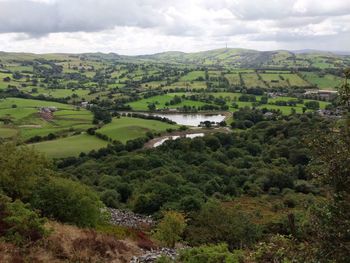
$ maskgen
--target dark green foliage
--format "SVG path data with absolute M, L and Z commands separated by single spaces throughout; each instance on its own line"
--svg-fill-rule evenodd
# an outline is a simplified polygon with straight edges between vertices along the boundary
M 114 208 L 118 208 L 120 200 L 120 196 L 118 192 L 114 190 L 105 190 L 101 195 L 101 199 L 106 205 L 106 206 Z
M 182 250 L 180 253 L 179 260 L 176 262 L 189 263 L 211 263 L 218 262 L 233 263 L 237 263 L 241 261 L 243 257 L 241 252 L 238 250 L 231 252 L 228 250 L 228 246 L 224 244 L 219 244 L 217 245 L 211 245 L 196 247 L 188 249 Z
M 35 211 L 31 210 L 29 205 L 23 203 L 19 200 L 12 202 L 10 198 L 0 195 L 0 237 L 4 237 L 6 241 L 14 243 L 18 245 L 24 245 L 31 242 L 34 242 L 42 238 L 47 232 L 44 227 L 45 219 L 39 217 L 39 216 Z
M 319 102 L 317 101 L 309 101 L 304 103 L 307 109 L 309 109 L 316 110 L 320 108 Z
M 231 249 L 235 248 L 239 248 L 243 246 L 248 246 L 254 243 L 261 235 L 261 231 L 258 226 L 253 223 L 248 215 L 237 209 L 222 206 L 219 202 L 211 201 L 205 204 L 199 213 L 195 214 L 189 224 L 187 231 L 187 236 L 186 238 L 191 245 L 196 245 L 212 243 L 218 244 L 224 242 L 228 244 Z
M 12 198 L 27 198 L 30 196 L 32 188 L 34 187 L 38 178 L 52 174 L 50 162 L 44 158 L 41 154 L 28 147 L 16 147 L 16 144 L 7 143 L 5 144 L 0 144 L 0 188 L 4 193 Z
M 100 222 L 101 218 L 100 210 L 102 205 L 98 196 L 87 187 L 79 183 L 67 179 L 51 177 L 53 178 L 46 178 L 40 181 L 34 191 L 31 199 L 31 203 L 33 207 L 40 210 L 43 215 L 58 220 L 62 222 L 71 223 L 84 227 L 91 227 L 95 226 Z
M 121 197 L 121 203 L 126 203 L 132 207 L 134 211 L 147 214 L 152 214 L 164 208 L 186 211 L 197 210 L 202 202 L 213 195 L 218 195 L 222 198 L 229 198 L 243 194 L 254 196 L 269 192 L 273 194 L 280 192 L 285 188 L 294 188 L 297 180 L 306 180 L 305 167 L 310 159 L 307 147 L 301 140 L 302 136 L 314 130 L 319 125 L 323 125 L 326 130 L 328 124 L 316 116 L 294 116 L 275 121 L 266 121 L 261 113 L 244 109 L 237 115 L 239 119 L 247 118 L 256 124 L 248 131 L 237 134 L 233 133 L 229 134 L 219 133 L 195 139 L 184 139 L 169 141 L 157 149 L 127 152 L 123 151 L 116 154 L 108 154 L 95 159 L 84 157 L 64 166 L 65 172 L 102 192 L 109 189 L 117 191 Z M 129 142 L 126 147 L 129 151 L 140 146 L 134 142 Z M 299 191 L 304 191 L 298 183 Z

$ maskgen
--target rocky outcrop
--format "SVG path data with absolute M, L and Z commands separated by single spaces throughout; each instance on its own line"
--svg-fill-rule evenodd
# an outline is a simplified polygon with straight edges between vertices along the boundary
M 111 223 L 114 224 L 118 225 L 132 228 L 137 229 L 145 228 L 146 227 L 150 227 L 154 226 L 155 222 L 152 218 L 151 216 L 147 216 L 134 213 L 130 211 L 117 209 L 109 208 L 108 209 L 109 213 L 110 211 L 111 219 Z
M 166 248 L 160 248 L 160 249 L 148 251 L 145 251 L 145 254 L 144 254 L 140 256 L 135 256 L 131 259 L 130 263 L 152 263 L 162 256 L 166 256 L 174 260 L 177 256 L 178 255 L 176 249 Z

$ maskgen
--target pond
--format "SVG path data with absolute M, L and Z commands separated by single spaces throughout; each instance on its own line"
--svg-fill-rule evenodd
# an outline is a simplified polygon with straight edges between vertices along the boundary
M 186 114 L 176 113 L 166 114 L 156 113 L 152 113 L 151 115 L 168 118 L 169 119 L 175 122 L 180 125 L 193 126 L 199 126 L 201 122 L 208 121 L 216 123 L 223 121 L 225 119 L 225 115 L 219 114 L 214 114 L 216 115 L 210 114 Z
M 190 139 L 198 137 L 203 137 L 204 135 L 204 133 L 193 133 L 191 134 L 187 134 L 184 136 L 169 136 L 162 138 L 158 141 L 153 144 L 153 147 L 157 147 L 163 144 L 165 141 L 170 140 L 174 140 L 181 137 L 186 138 L 190 138 Z

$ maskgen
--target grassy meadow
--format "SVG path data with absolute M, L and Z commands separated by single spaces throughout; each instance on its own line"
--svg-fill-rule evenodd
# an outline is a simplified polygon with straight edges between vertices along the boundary
M 110 138 L 124 143 L 129 140 L 130 140 L 145 136 L 146 132 L 154 132 L 156 133 L 163 132 L 170 128 L 174 129 L 178 127 L 177 125 L 172 125 L 164 122 L 153 120 L 139 119 L 141 118 L 120 117 L 122 118 L 114 118 L 111 123 L 104 126 L 97 131 L 100 133 L 106 135 Z

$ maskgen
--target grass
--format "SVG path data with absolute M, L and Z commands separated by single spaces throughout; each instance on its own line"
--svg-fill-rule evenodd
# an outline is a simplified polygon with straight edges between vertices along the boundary
M 179 88 L 196 89 L 206 89 L 207 87 L 206 82 L 204 81 L 179 81 L 174 83 L 169 86 L 164 87 L 164 89 L 172 89 Z
M 255 73 L 245 73 L 247 74 L 242 74 L 244 85 L 248 88 L 252 88 L 256 87 L 267 88 L 263 81 L 259 79 L 258 75 Z
M 114 118 L 111 123 L 104 126 L 97 131 L 100 133 L 106 135 L 112 139 L 125 143 L 126 141 L 134 139 L 145 136 L 146 132 L 150 131 L 153 132 L 163 132 L 169 128 L 177 128 L 177 125 L 172 125 L 167 123 L 154 120 L 148 120 L 136 118 L 123 117 L 119 118 Z
M 46 141 L 32 144 L 34 148 L 41 152 L 45 153 L 48 157 L 55 158 L 59 158 L 71 156 L 78 156 L 82 152 L 86 153 L 92 150 L 96 150 L 103 147 L 107 146 L 107 142 L 96 137 L 86 134 L 77 135 L 50 141 Z
M 3 138 L 9 138 L 15 136 L 16 136 L 17 132 L 17 130 L 12 128 L 2 127 L 0 125 L 0 137 Z
M 85 130 L 90 127 L 92 127 L 92 113 L 84 109 L 77 110 L 71 105 L 46 101 L 35 100 L 14 98 L 8 98 L 0 101 L 0 117 L 8 117 L 12 120 L 11 127 L 18 132 L 12 134 L 14 135 L 18 135 L 25 140 L 37 135 L 44 136 L 50 133 L 59 133 Z M 49 121 L 42 119 L 39 114 L 37 108 L 43 106 L 55 106 L 58 110 L 53 113 L 53 119 Z M 17 107 L 13 109 L 12 105 L 16 105 Z
M 157 109 L 171 108 L 174 109 L 184 106 L 196 106 L 196 107 L 200 106 L 205 105 L 205 103 L 198 101 L 184 100 L 180 103 L 179 104 L 166 106 L 165 104 L 166 102 L 170 102 L 171 100 L 175 95 L 181 96 L 185 93 L 170 93 L 172 94 L 168 94 L 156 96 L 129 103 L 133 110 L 140 111 L 148 111 L 148 105 L 152 103 L 154 103 L 155 104 Z
M 316 86 L 320 89 L 334 90 L 335 88 L 341 84 L 342 80 L 341 78 L 334 75 L 329 74 L 321 75 L 317 73 L 313 72 L 303 72 L 302 75 L 304 76 L 307 81 Z
M 235 86 L 240 85 L 240 79 L 239 74 L 235 73 L 231 73 L 233 74 L 226 74 L 225 77 L 228 81 L 230 85 L 234 85 Z
M 13 107 L 11 106 L 13 105 L 17 105 L 17 108 L 32 108 L 45 107 L 54 106 L 58 108 L 59 109 L 71 109 L 75 108 L 71 105 L 60 103 L 48 101 L 36 100 L 29 99 L 15 98 L 7 98 L 5 99 L 0 99 L 0 109 L 9 108 Z
M 205 72 L 203 71 L 192 71 L 188 73 L 180 78 L 180 81 L 193 81 L 200 77 L 205 78 Z
M 28 87 L 24 89 L 22 89 L 30 93 L 34 96 L 41 95 L 43 95 L 47 97 L 58 98 L 63 98 L 74 95 L 75 94 L 82 98 L 88 95 L 90 91 L 89 89 L 78 89 L 74 90 L 70 89 L 47 89 L 39 87 L 40 88 L 36 87 L 38 91 L 37 93 L 32 93 L 31 91 L 33 87 Z
M 302 87 L 306 87 L 310 86 L 310 84 L 304 80 L 299 76 L 296 74 L 280 74 L 281 77 L 289 82 L 290 86 Z

